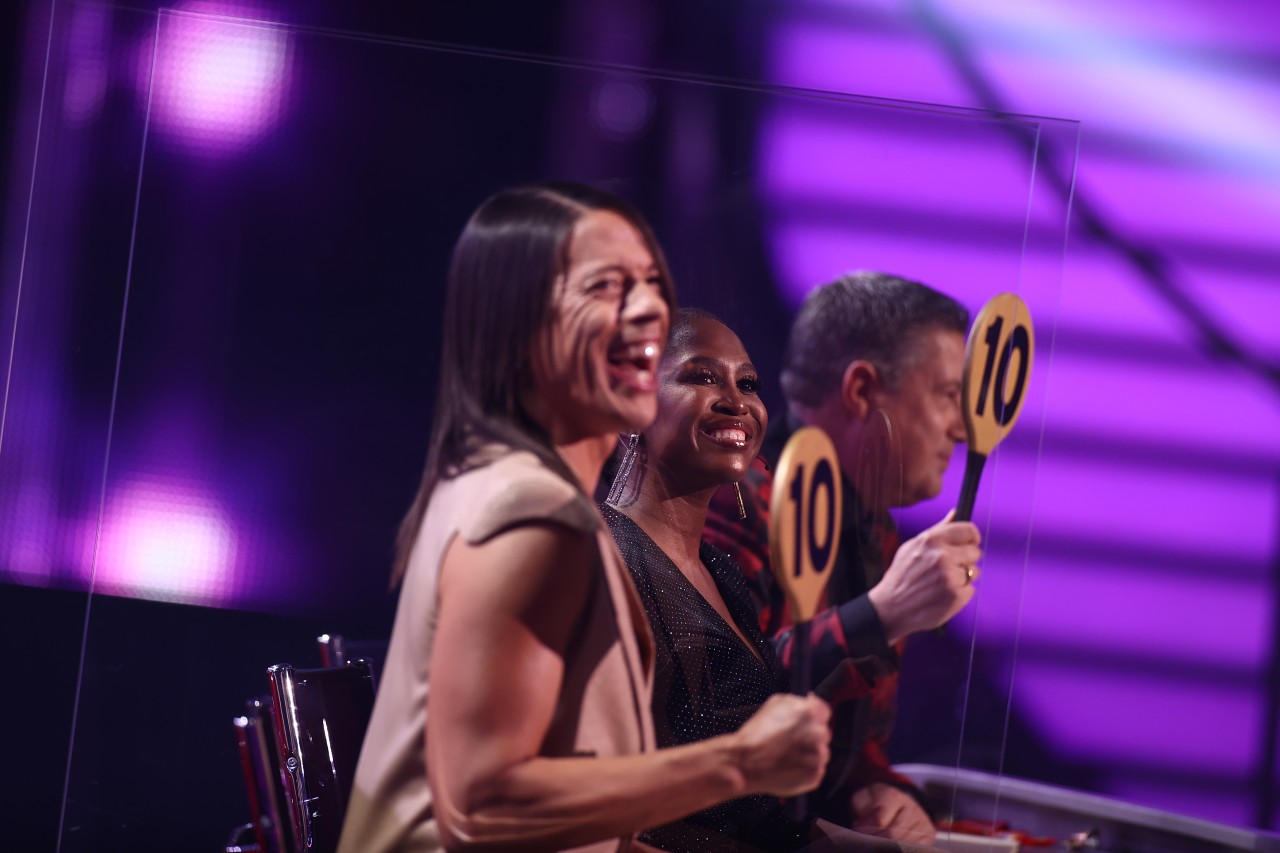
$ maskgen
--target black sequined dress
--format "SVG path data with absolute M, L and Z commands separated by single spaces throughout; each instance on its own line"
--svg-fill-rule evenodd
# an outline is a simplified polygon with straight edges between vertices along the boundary
M 752 602 L 740 572 L 728 556 L 704 541 L 699 552 L 738 628 L 759 654 L 754 654 L 660 548 L 633 521 L 606 504 L 600 508 L 634 580 L 652 628 L 656 645 L 653 710 L 656 739 L 659 748 L 687 744 L 734 732 L 774 693 L 788 691 L 788 678 L 770 642 L 760 633 Z M 641 835 L 646 843 L 676 853 L 701 853 L 755 848 L 766 852 L 799 850 L 809 839 L 810 823 L 790 821 L 781 799 L 765 796 L 751 796 L 729 801 Z

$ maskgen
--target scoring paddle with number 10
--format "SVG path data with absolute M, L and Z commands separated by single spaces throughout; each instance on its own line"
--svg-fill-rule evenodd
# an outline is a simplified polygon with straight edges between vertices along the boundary
M 1027 306 L 1014 294 L 998 294 L 984 305 L 971 329 L 966 346 L 963 380 L 963 414 L 968 445 L 966 467 L 955 515 L 956 520 L 967 520 L 971 518 L 979 480 L 986 458 L 1012 428 L 1022 408 L 1034 352 L 1034 335 Z
M 834 512 L 836 483 L 832 463 L 826 458 L 819 460 L 814 467 L 813 477 L 809 479 L 806 500 L 805 477 L 806 467 L 803 463 L 797 464 L 794 474 L 791 478 L 789 491 L 794 513 L 794 555 L 792 572 L 794 577 L 799 577 L 805 565 L 804 558 L 808 557 L 807 565 L 820 574 L 826 571 L 836 538 L 836 516 Z M 816 527 L 820 514 L 825 520 L 824 529 L 820 538 Z M 822 512 L 818 512 L 820 488 L 825 492 Z M 801 552 L 807 546 L 807 555 Z
M 979 417 L 984 415 L 988 396 L 994 397 L 994 418 L 1001 427 L 1009 425 L 1018 412 L 1024 389 L 1030 361 L 1031 339 L 1027 326 L 1019 324 L 1014 327 L 1006 347 L 1001 345 L 1004 316 L 996 316 L 989 325 L 984 338 L 987 348 L 987 352 L 975 407 L 974 414 Z M 1011 391 L 1007 391 L 1008 374 L 1011 360 L 1016 351 L 1019 356 L 1017 378 Z M 994 390 L 990 379 L 998 351 L 1000 356 L 999 367 L 995 375 Z
M 778 462 L 773 493 L 771 497 L 769 534 L 774 574 L 786 594 L 793 624 L 800 626 L 813 616 L 820 601 L 839 546 L 839 522 L 843 507 L 841 483 L 838 475 L 838 458 L 831 440 L 823 430 L 811 426 L 798 429 L 788 441 Z
M 793 626 L 790 666 L 792 692 L 802 695 L 808 692 L 811 679 L 809 624 L 820 602 L 838 551 L 843 502 L 841 483 L 837 476 L 838 458 L 830 438 L 819 427 L 807 426 L 796 430 L 786 444 L 778 463 L 770 505 L 769 537 L 773 572 L 786 595 Z M 793 798 L 789 806 L 793 818 L 800 819 L 805 813 L 805 797 Z

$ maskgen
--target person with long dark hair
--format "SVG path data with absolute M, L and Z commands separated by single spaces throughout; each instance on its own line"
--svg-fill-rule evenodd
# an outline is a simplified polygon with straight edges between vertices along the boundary
M 655 750 L 650 705 L 654 649 L 645 615 L 610 535 L 589 498 L 619 431 L 644 428 L 656 415 L 656 371 L 675 298 L 663 254 L 642 216 L 619 198 L 580 185 L 554 184 L 497 193 L 476 210 L 455 247 L 449 277 L 435 423 L 421 486 L 402 528 L 395 573 L 401 592 L 391 641 L 339 848 L 345 852 L 456 849 L 556 850 L 584 846 L 601 851 L 626 849 L 634 832 L 729 798 L 753 794 L 789 795 L 815 786 L 826 763 L 828 707 L 813 696 L 770 703 L 731 734 L 679 749 Z

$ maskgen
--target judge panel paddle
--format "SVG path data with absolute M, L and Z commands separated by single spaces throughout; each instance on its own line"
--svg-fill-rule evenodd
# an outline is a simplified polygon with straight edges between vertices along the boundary
M 810 691 L 811 665 L 809 642 L 809 621 L 816 612 L 836 558 L 842 513 L 842 494 L 838 460 L 833 443 L 822 429 L 809 426 L 796 430 L 785 446 L 778 464 L 771 497 L 769 535 L 772 569 L 787 598 L 793 628 L 790 661 L 792 693 L 804 695 Z M 801 819 L 805 814 L 805 798 L 801 795 L 790 802 L 792 818 Z
M 979 481 L 986 460 L 995 447 L 1011 430 L 1021 411 L 1029 379 L 1034 350 L 1034 332 L 1027 307 L 1017 295 L 1005 293 L 994 297 L 983 306 L 969 333 L 966 345 L 963 378 L 963 412 L 968 448 L 965 471 L 954 520 L 967 521 L 971 519 Z

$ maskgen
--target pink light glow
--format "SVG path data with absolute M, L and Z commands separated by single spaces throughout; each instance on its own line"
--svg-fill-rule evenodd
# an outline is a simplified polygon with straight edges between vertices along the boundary
M 150 50 L 143 52 L 141 97 L 146 101 L 149 82 L 151 90 L 151 114 L 156 128 L 170 138 L 203 153 L 217 155 L 243 150 L 275 127 L 281 118 L 290 77 L 290 41 L 283 31 L 242 18 L 220 18 L 215 15 L 250 16 L 250 10 L 218 4 L 185 4 L 172 12 L 161 15 L 153 69 Z
M 94 585 L 97 592 L 197 604 L 222 604 L 235 599 L 236 535 L 229 520 L 216 499 L 186 480 L 151 477 L 131 480 L 118 487 L 108 500 L 100 538 L 100 549 Z

